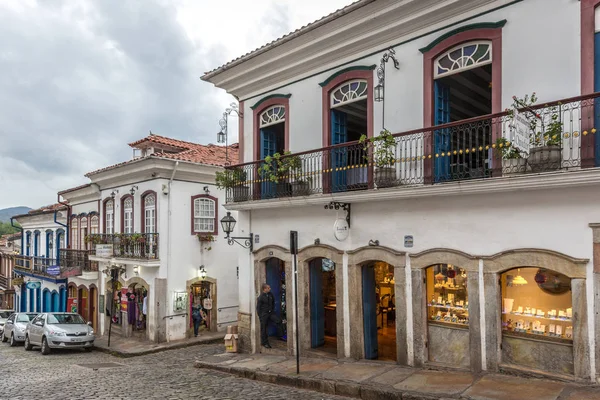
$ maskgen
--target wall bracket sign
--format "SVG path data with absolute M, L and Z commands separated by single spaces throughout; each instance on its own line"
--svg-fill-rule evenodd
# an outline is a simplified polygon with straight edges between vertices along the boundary
M 334 210 L 338 210 L 342 209 L 342 210 L 346 211 L 346 220 L 349 228 L 351 225 L 351 204 L 349 203 L 335 202 L 330 202 L 329 204 L 324 206 L 325 209 Z

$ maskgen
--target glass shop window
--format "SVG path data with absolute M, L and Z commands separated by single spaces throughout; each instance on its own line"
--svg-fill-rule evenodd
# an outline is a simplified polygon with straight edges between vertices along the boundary
M 428 321 L 442 324 L 468 326 L 469 322 L 467 281 L 467 274 L 466 270 L 460 267 L 448 264 L 437 264 L 427 268 L 426 272 L 427 298 L 427 303 Z
M 519 336 L 554 338 L 573 341 L 571 279 L 564 275 L 547 269 L 526 267 L 511 270 L 501 274 L 502 298 L 502 330 L 504 334 Z

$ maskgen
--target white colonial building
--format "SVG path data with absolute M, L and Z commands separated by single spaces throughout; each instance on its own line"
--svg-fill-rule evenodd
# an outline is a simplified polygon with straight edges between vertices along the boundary
M 261 351 L 255 305 L 262 281 L 270 282 L 277 297 L 277 310 L 287 322 L 288 333 L 294 332 L 293 273 L 290 231 L 299 232 L 298 275 L 300 352 L 325 351 L 346 357 L 389 360 L 403 365 L 548 373 L 590 380 L 600 373 L 599 311 L 600 261 L 594 251 L 600 244 L 600 209 L 594 200 L 600 196 L 600 93 L 600 32 L 600 0 L 407 0 L 361 0 L 203 75 L 203 79 L 237 97 L 243 116 L 240 134 L 240 165 L 228 167 L 231 175 L 226 209 L 238 212 L 239 236 L 255 235 L 254 251 L 239 249 L 240 276 L 239 331 L 243 349 Z M 287 351 L 294 352 L 294 341 L 288 340 Z
M 70 202 L 69 246 L 63 250 L 64 267 L 74 272 L 69 279 L 68 305 L 82 310 L 84 316 L 98 325 L 98 333 L 106 335 L 112 318 L 111 334 L 160 342 L 184 339 L 192 333 L 191 306 L 203 306 L 207 314 L 205 330 L 217 331 L 236 321 L 238 301 L 237 268 L 237 255 L 226 242 L 216 240 L 220 230 L 219 217 L 224 215 L 225 194 L 215 186 L 215 174 L 226 163 L 225 148 L 212 145 L 200 145 L 152 134 L 129 145 L 135 150 L 131 160 L 88 173 L 89 184 L 60 192 L 60 196 Z M 229 161 L 238 162 L 237 144 L 228 148 Z

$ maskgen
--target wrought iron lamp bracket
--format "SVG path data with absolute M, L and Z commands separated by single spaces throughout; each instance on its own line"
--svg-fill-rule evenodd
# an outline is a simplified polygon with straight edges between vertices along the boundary
M 254 251 L 253 250 L 253 246 L 254 236 L 251 232 L 249 237 L 230 237 L 229 234 L 226 238 L 229 245 L 234 245 L 232 244 L 236 243 L 244 248 L 249 249 L 250 252 Z
M 338 210 L 342 209 L 342 210 L 346 211 L 346 220 L 348 224 L 349 228 L 351 224 L 351 204 L 349 203 L 335 202 L 330 202 L 329 204 L 324 206 L 325 209 L 334 210 Z
M 378 84 L 383 86 L 385 78 L 385 65 L 387 61 L 391 59 L 395 68 L 399 70 L 399 62 L 395 56 L 395 51 L 393 48 L 389 48 L 383 55 L 379 66 L 376 71 L 378 79 Z

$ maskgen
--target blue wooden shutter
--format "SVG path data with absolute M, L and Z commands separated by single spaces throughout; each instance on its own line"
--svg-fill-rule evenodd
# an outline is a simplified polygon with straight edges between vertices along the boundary
M 336 171 L 336 169 L 346 167 L 348 164 L 348 156 L 346 147 L 332 150 L 332 166 L 333 170 L 332 175 L 332 192 L 338 192 L 345 191 L 347 184 L 347 175 L 345 170 L 340 170 Z M 333 145 L 345 143 L 348 141 L 347 130 L 347 114 L 337 110 L 331 110 L 331 144 Z
M 375 279 L 375 268 L 367 266 L 362 268 L 362 283 L 363 305 L 364 342 L 366 359 L 377 359 L 378 357 L 377 319 L 377 309 L 376 294 L 375 290 L 376 286 Z
M 434 148 L 435 154 L 440 156 L 435 158 L 435 182 L 445 181 L 450 178 L 450 157 L 441 154 L 450 151 L 450 133 L 448 129 L 434 131 Z M 438 80 L 434 81 L 435 94 L 435 112 L 434 119 L 435 125 L 442 125 L 450 122 L 450 89 Z
M 322 289 L 322 259 L 315 259 L 310 264 L 310 292 L 311 336 L 311 346 L 312 348 L 323 346 L 325 342 L 324 333 L 325 322 L 324 317 L 324 305 Z
M 273 131 L 266 129 L 261 129 L 260 133 L 261 137 L 261 160 L 276 153 L 277 146 L 277 142 L 276 135 Z M 261 198 L 271 198 L 275 196 L 275 183 L 268 181 L 266 181 L 261 183 Z

